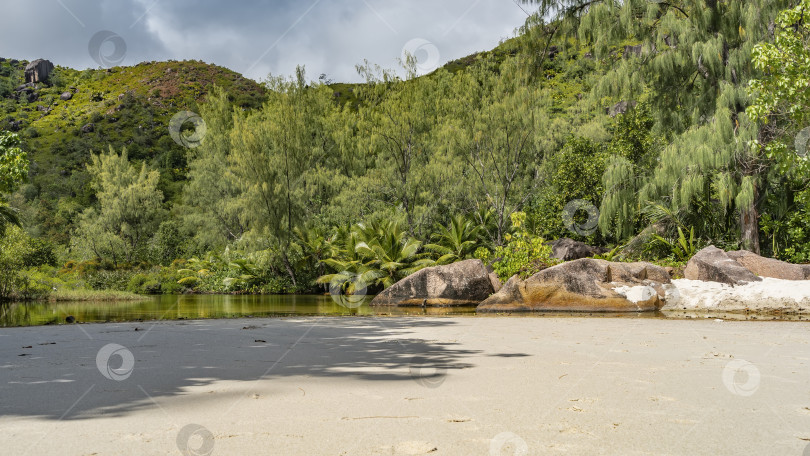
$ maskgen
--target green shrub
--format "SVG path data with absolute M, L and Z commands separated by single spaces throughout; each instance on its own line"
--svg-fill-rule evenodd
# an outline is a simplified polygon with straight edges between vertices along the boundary
M 54 251 L 54 247 L 51 242 L 40 239 L 32 238 L 28 240 L 28 246 L 27 250 L 22 256 L 22 261 L 25 267 L 32 267 L 46 265 L 55 266 L 57 263 L 57 259 Z
M 131 271 L 118 270 L 98 270 L 82 275 L 88 287 L 95 290 L 118 290 L 122 291 L 127 290 L 128 283 L 131 277 L 132 273 Z
M 505 281 L 514 275 L 518 275 L 523 279 L 558 263 L 559 261 L 551 257 L 552 251 L 551 247 L 545 244 L 545 239 L 532 235 L 523 229 L 526 221 L 526 214 L 522 212 L 515 212 L 511 217 L 515 233 L 506 235 L 507 245 L 496 247 L 494 252 L 490 253 L 488 249 L 480 248 L 474 253 L 476 257 L 491 263 L 494 270 L 501 280 Z

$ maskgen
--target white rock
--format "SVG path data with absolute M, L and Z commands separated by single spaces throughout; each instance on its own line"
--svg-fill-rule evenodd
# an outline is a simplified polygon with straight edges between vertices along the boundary
M 770 278 L 763 278 L 762 282 L 752 282 L 742 285 L 732 286 L 720 283 L 683 279 L 672 280 L 672 289 L 667 288 L 666 303 L 662 310 L 673 309 L 734 311 L 746 310 L 759 311 L 771 311 L 810 312 L 810 280 L 786 280 Z

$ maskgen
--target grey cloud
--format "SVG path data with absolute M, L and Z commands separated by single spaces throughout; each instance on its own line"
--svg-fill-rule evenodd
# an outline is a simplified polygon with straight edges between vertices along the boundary
M 406 43 L 415 38 L 427 40 L 438 50 L 440 64 L 475 52 L 492 48 L 502 39 L 512 36 L 515 28 L 523 23 L 526 15 L 510 0 L 412 0 L 405 2 L 392 2 L 385 0 L 326 0 L 272 1 L 246 0 L 227 2 L 208 0 L 46 0 L 41 2 L 13 0 L 6 5 L 0 31 L 0 56 L 26 59 L 47 58 L 59 64 L 76 68 L 97 67 L 87 50 L 88 41 L 98 30 L 109 30 L 120 35 L 127 42 L 127 55 L 122 64 L 131 65 L 143 61 L 173 59 L 197 59 L 227 67 L 256 79 L 262 79 L 271 73 L 275 75 L 291 74 L 297 64 L 305 65 L 311 78 L 326 72 L 333 80 L 358 81 L 354 66 L 366 59 L 387 68 L 395 68 Z

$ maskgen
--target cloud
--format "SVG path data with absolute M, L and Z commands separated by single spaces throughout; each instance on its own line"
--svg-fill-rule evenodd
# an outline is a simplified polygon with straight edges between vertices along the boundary
M 365 59 L 388 68 L 396 68 L 404 46 L 415 39 L 431 43 L 433 54 L 423 52 L 422 59 L 436 55 L 439 64 L 496 46 L 500 40 L 510 37 L 525 19 L 525 14 L 510 0 L 410 0 L 406 2 L 391 2 L 387 0 L 278 0 L 274 1 L 248 0 L 227 3 L 213 0 L 47 0 L 40 2 L 14 0 L 4 7 L 7 20 L 0 32 L 0 56 L 25 59 L 48 58 L 57 64 L 78 68 L 97 67 L 87 49 L 90 38 L 99 30 L 109 30 L 121 36 L 127 44 L 127 54 L 122 64 L 131 65 L 144 61 L 174 59 L 198 59 L 230 68 L 254 79 L 261 79 L 270 74 L 278 75 L 293 74 L 296 65 L 305 65 L 311 78 L 325 72 L 332 80 L 355 81 L 359 79 L 354 67 Z

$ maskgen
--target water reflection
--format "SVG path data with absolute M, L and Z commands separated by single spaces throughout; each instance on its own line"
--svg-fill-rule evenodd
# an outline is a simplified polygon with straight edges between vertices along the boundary
M 108 322 L 158 320 L 204 319 L 250 317 L 301 316 L 475 316 L 475 307 L 431 308 L 423 309 L 419 307 L 398 308 L 369 306 L 370 296 L 356 308 L 341 305 L 329 296 L 315 295 L 162 295 L 141 301 L 4 303 L 0 304 L 0 327 L 64 324 L 67 317 L 74 317 L 76 322 Z M 752 313 L 702 312 L 669 310 L 661 312 L 631 313 L 620 314 L 569 312 L 523 313 L 505 314 L 514 317 L 573 317 L 701 319 L 746 320 L 783 320 L 787 321 L 808 320 L 809 315 L 795 314 L 762 314 Z M 496 318 L 500 314 L 486 314 Z
M 353 308 L 340 305 L 329 296 L 311 295 L 163 295 L 140 301 L 84 302 L 61 302 L 7 303 L 0 306 L 0 326 L 27 326 L 65 323 L 67 316 L 73 316 L 79 322 L 103 322 L 157 320 L 163 319 L 172 320 L 183 319 L 287 316 L 296 316 L 408 315 L 471 315 L 475 313 L 474 308 L 404 308 L 372 307 L 368 306 L 369 296 L 359 307 Z

